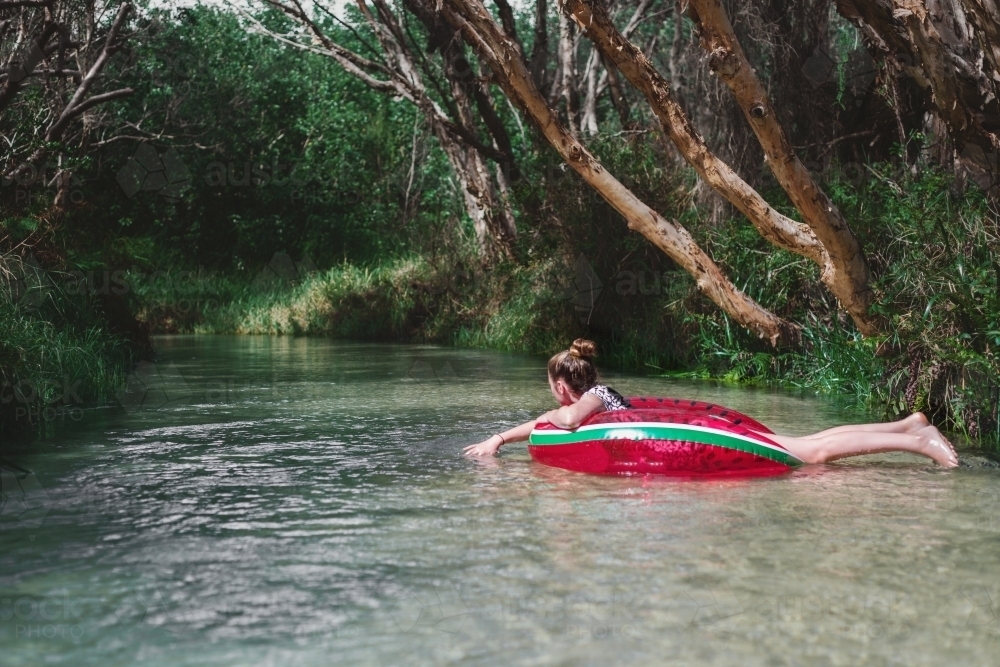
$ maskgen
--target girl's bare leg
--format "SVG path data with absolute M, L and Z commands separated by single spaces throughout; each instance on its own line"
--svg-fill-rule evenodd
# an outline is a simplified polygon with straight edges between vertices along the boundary
M 930 424 L 922 412 L 916 412 L 905 418 L 896 422 L 850 425 L 846 425 L 832 428 L 814 434 L 800 437 L 807 439 L 817 439 L 840 433 L 861 431 L 875 433 L 916 433 Z
M 866 430 L 856 431 L 840 431 L 819 437 L 801 438 L 769 434 L 768 437 L 784 447 L 807 463 L 824 463 L 851 456 L 897 451 L 909 452 L 926 456 L 944 467 L 954 467 L 958 465 L 957 456 L 950 444 L 933 426 L 927 426 L 915 433 L 879 432 Z

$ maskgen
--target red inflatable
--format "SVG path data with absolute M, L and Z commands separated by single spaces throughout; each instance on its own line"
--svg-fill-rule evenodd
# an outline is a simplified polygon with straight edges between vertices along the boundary
M 530 437 L 528 450 L 533 459 L 544 464 L 585 473 L 612 475 L 652 474 L 682 476 L 764 476 L 784 473 L 803 463 L 795 455 L 767 437 L 772 431 L 757 421 L 734 410 L 705 402 L 668 398 L 633 397 L 629 400 L 634 409 L 597 413 L 572 432 L 545 422 L 537 423 Z

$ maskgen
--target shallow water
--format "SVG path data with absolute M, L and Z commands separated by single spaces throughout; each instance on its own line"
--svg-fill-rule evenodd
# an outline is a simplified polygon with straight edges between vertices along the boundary
M 777 479 L 702 482 L 585 476 L 533 464 L 522 444 L 509 447 L 500 459 L 469 461 L 458 455 L 460 447 L 552 408 L 542 359 L 420 346 L 384 346 L 289 338 L 168 337 L 160 339 L 157 367 L 141 369 L 131 392 L 122 397 L 126 409 L 98 411 L 17 457 L 24 493 L 9 495 L 0 518 L 0 662 L 4 665 L 442 665 L 995 665 L 1000 636 L 1000 472 L 994 469 L 941 470 L 913 455 L 882 455 L 803 469 Z M 860 417 L 831 400 L 630 376 L 611 376 L 611 383 L 625 394 L 677 395 L 720 402 L 758 417 L 780 432 L 805 433 Z

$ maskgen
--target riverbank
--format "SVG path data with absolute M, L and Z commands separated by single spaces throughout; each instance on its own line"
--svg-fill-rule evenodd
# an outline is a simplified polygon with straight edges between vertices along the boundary
M 135 307 L 125 292 L 98 287 L 93 276 L 82 272 L 45 269 L 32 257 L 26 262 L 14 254 L 0 258 L 0 337 L 0 442 L 29 439 L 49 433 L 52 428 L 79 421 L 86 406 L 112 401 L 124 387 L 126 375 L 138 360 L 152 358 L 153 351 L 148 328 L 134 317 Z
M 866 55 L 859 33 L 843 21 L 834 30 L 836 63 L 826 83 L 799 79 L 792 54 L 811 59 L 812 47 L 750 53 L 760 72 L 780 72 L 770 91 L 793 85 L 791 97 L 771 99 L 789 121 L 789 138 L 803 164 L 842 211 L 873 270 L 870 285 L 884 334 L 863 340 L 821 281 L 814 263 L 771 246 L 661 140 L 658 122 L 643 104 L 619 110 L 602 97 L 587 133 L 587 149 L 636 196 L 660 214 L 683 225 L 737 287 L 777 316 L 802 327 L 802 346 L 775 351 L 728 320 L 663 253 L 635 231 L 497 96 L 488 126 L 505 158 L 488 157 L 517 225 L 516 242 L 473 223 L 482 218 L 462 183 L 469 170 L 450 159 L 419 109 L 371 88 L 321 54 L 296 51 L 252 29 L 235 13 L 199 6 L 153 13 L 128 49 L 130 66 L 114 70 L 114 87 L 134 94 L 107 102 L 105 120 L 148 128 L 150 136 L 103 127 L 104 140 L 46 146 L 50 159 L 4 179 L 0 199 L 0 421 L 36 433 L 45 428 L 34 416 L 115 399 L 135 363 L 150 356 L 148 330 L 426 342 L 546 354 L 583 335 L 599 341 L 602 367 L 848 395 L 886 418 L 921 409 L 944 429 L 1000 444 L 1000 272 L 997 216 L 963 170 L 942 124 L 927 124 L 927 98 L 920 90 L 891 89 L 847 65 Z M 727 93 L 691 120 L 722 158 L 781 213 L 797 219 L 796 209 L 777 186 L 738 107 Z M 42 120 L 59 116 L 50 96 L 21 94 L 5 115 L 19 140 L 9 147 L 11 165 L 38 152 L 28 137 L 47 136 Z M 365 51 L 363 34 L 345 25 L 335 36 Z M 688 67 L 702 68 L 702 50 L 692 42 Z M 667 24 L 643 23 L 646 41 Z M 715 100 L 714 82 L 697 97 Z M 491 249 L 508 259 L 486 262 Z M 36 271 L 41 289 L 28 289 Z
M 275 253 L 265 265 L 242 271 L 217 272 L 142 265 L 121 271 L 48 271 L 35 290 L 5 301 L 0 362 L 8 398 L 2 416 L 8 423 L 67 405 L 62 383 L 74 389 L 71 399 L 83 403 L 114 399 L 130 366 L 149 352 L 144 332 L 313 336 L 358 340 L 416 342 L 544 354 L 560 349 L 578 335 L 598 341 L 602 368 L 847 395 L 886 419 L 920 409 L 945 428 L 988 443 L 997 443 L 1000 324 L 1000 273 L 996 221 L 979 192 L 954 193 L 946 176 L 926 170 L 918 179 L 888 165 L 873 166 L 869 182 L 845 184 L 833 179 L 826 185 L 870 252 L 878 312 L 886 318 L 888 335 L 863 339 L 817 281 L 815 266 L 789 253 L 772 251 L 747 223 L 733 219 L 716 228 L 701 227 L 699 240 L 750 296 L 803 327 L 801 348 L 774 351 L 737 326 L 699 294 L 689 275 L 630 235 L 590 229 L 549 248 L 526 247 L 519 259 L 486 264 L 468 246 L 395 257 L 364 265 L 345 262 L 320 272 L 309 257 Z M 40 387 L 31 400 L 13 387 Z
M 279 252 L 258 272 L 236 277 L 192 272 L 145 277 L 134 284 L 143 319 L 156 331 L 321 336 L 362 340 L 411 341 L 546 354 L 562 348 L 577 335 L 598 340 L 604 368 L 759 385 L 775 385 L 849 396 L 888 419 L 920 409 L 946 428 L 986 442 L 997 443 L 1000 327 L 1000 268 L 992 257 L 999 251 L 995 217 L 978 191 L 968 191 L 957 197 L 947 176 L 927 170 L 918 179 L 890 165 L 875 165 L 866 183 L 829 182 L 835 201 L 856 226 L 863 245 L 870 248 L 877 300 L 875 310 L 886 318 L 888 335 L 863 339 L 816 280 L 816 268 L 795 255 L 773 251 L 741 220 L 703 231 L 702 242 L 748 294 L 802 326 L 802 348 L 774 351 L 735 325 L 699 294 L 689 276 L 660 257 L 646 255 L 629 262 L 628 238 L 614 238 L 601 245 L 591 242 L 526 261 L 483 265 L 471 254 L 440 257 L 414 255 L 364 267 L 347 263 L 320 272 Z

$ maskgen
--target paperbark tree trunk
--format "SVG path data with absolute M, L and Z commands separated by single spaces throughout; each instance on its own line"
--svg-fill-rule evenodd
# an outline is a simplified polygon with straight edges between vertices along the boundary
M 743 52 L 720 0 L 690 0 L 693 17 L 699 26 L 701 46 L 709 55 L 709 66 L 731 90 L 764 151 L 766 161 L 778 181 L 826 251 L 821 268 L 823 281 L 853 319 L 863 335 L 871 335 L 879 332 L 880 324 L 869 312 L 873 297 L 870 272 L 863 250 L 846 221 L 832 201 L 818 185 L 794 152 L 782 126 L 778 120 L 767 93 Z
M 587 88 L 581 125 L 590 135 L 598 134 L 597 111 L 597 101 L 606 90 L 610 90 L 612 104 L 624 129 L 628 130 L 633 129 L 634 123 L 630 123 L 630 109 L 614 67 L 598 49 L 594 49 L 589 57 L 586 71 L 588 75 Z M 637 28 L 653 4 L 653 0 L 640 0 L 628 22 L 622 32 L 627 38 Z M 598 63 L 602 65 L 601 69 L 597 67 Z
M 969 176 L 989 193 L 994 200 L 1000 199 L 1000 174 L 997 157 L 1000 146 L 1000 30 L 1000 7 L 995 0 L 883 0 L 876 2 L 857 0 L 837 0 L 838 12 L 862 30 L 873 56 L 890 62 L 892 70 L 904 73 L 926 90 L 929 97 L 928 104 L 946 125 L 955 149 L 957 161 L 969 171 Z
M 458 180 L 466 212 L 472 221 L 477 243 L 488 253 L 492 245 L 491 239 L 502 221 L 503 212 L 488 167 L 480 154 L 473 149 L 463 146 L 447 133 L 435 132 L 439 143 L 446 155 Z
M 489 247 L 491 239 L 495 239 L 500 250 L 510 250 L 517 234 L 512 217 L 508 216 L 509 209 L 503 206 L 487 162 L 477 150 L 460 146 L 455 142 L 455 146 L 450 150 L 461 158 L 451 160 L 454 167 L 456 162 L 464 165 L 463 177 L 467 211 L 473 219 L 478 241 L 482 247 Z M 472 79 L 471 67 L 461 51 L 464 47 L 460 42 L 452 45 L 443 52 L 446 63 L 445 71 L 450 83 L 451 93 L 458 115 L 459 122 L 466 127 L 476 127 L 469 96 L 470 88 L 475 92 L 485 94 Z M 479 108 L 487 107 L 487 112 L 496 115 L 488 99 L 481 99 Z M 509 140 L 505 131 L 501 135 L 507 144 L 506 148 L 511 151 Z
M 533 82 L 538 90 L 544 95 L 546 91 L 546 68 L 548 57 L 547 7 L 547 0 L 535 0 L 535 18 L 532 50 L 529 63 Z
M 583 129 L 588 135 L 593 136 L 597 135 L 599 131 L 597 123 L 597 97 L 596 92 L 597 88 L 598 68 L 597 63 L 599 62 L 597 49 L 593 50 L 588 58 L 587 65 L 585 69 L 586 91 L 584 98 L 584 106 L 581 123 Z
M 640 232 L 694 277 L 699 288 L 737 322 L 776 345 L 798 341 L 798 328 L 766 310 L 736 287 L 682 226 L 667 220 L 651 209 L 609 173 L 563 125 L 537 89 L 515 43 L 506 36 L 479 0 L 443 0 L 441 10 L 446 18 L 492 69 L 495 80 L 505 92 L 539 128 L 542 134 L 572 168 L 626 219 L 630 228 Z
M 601 59 L 607 75 L 608 85 L 612 103 L 619 117 L 619 120 L 624 130 L 630 130 L 635 129 L 636 125 L 631 119 L 631 115 L 629 102 L 625 95 L 617 70 L 607 57 L 601 54 Z
M 678 103 L 672 97 L 669 85 L 641 51 L 619 33 L 602 7 L 592 8 L 592 3 L 581 0 L 566 0 L 564 7 L 594 43 L 617 67 L 633 85 L 645 95 L 664 130 L 683 156 L 707 183 L 744 213 L 765 239 L 777 246 L 808 258 L 822 266 L 827 260 L 826 252 L 810 228 L 779 213 L 724 162 L 711 152 Z
M 672 38 L 670 54 L 668 63 L 671 87 L 675 99 L 682 103 L 681 92 L 684 84 L 683 75 L 680 64 L 681 55 L 684 43 L 683 34 L 683 9 L 680 0 L 675 0 L 673 9 L 674 33 Z

